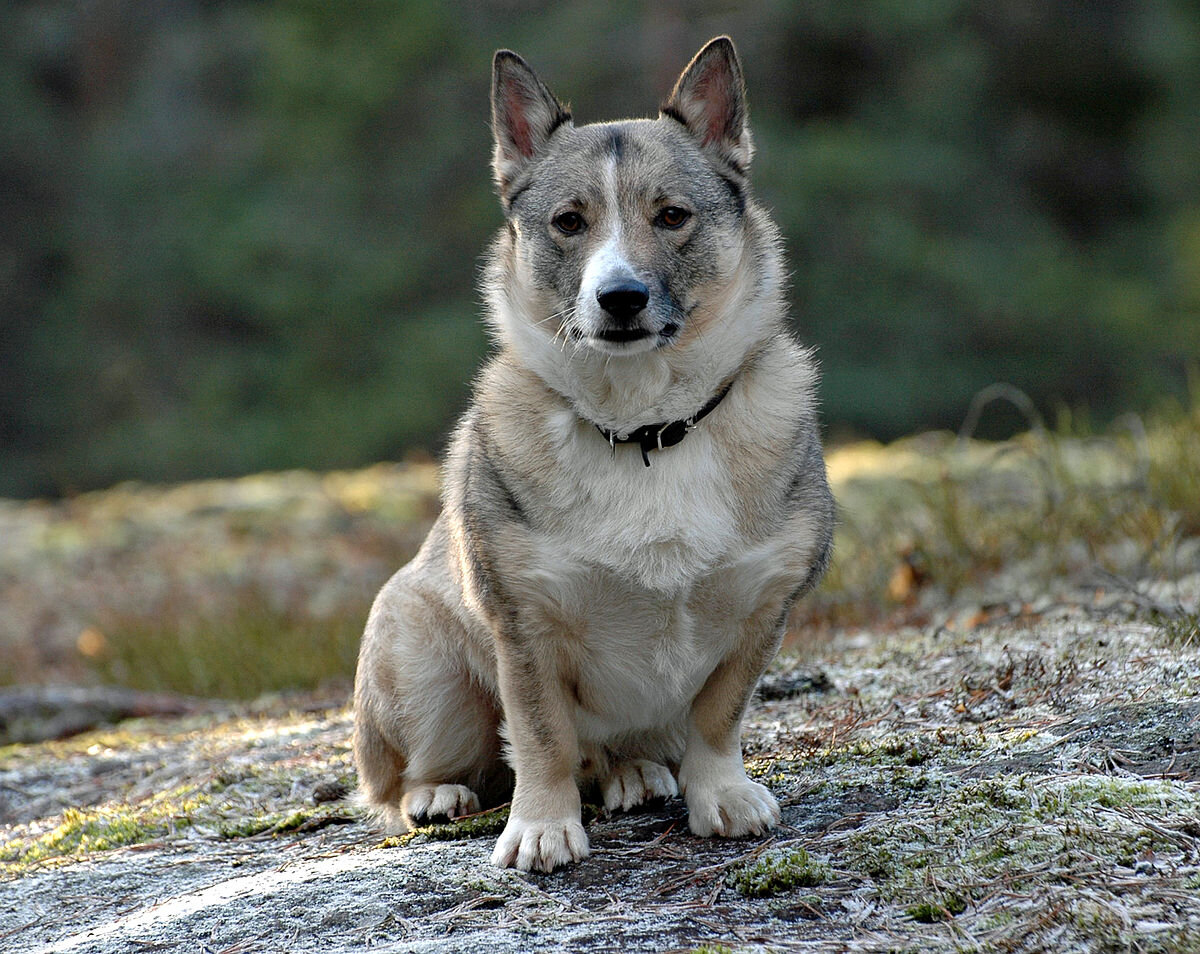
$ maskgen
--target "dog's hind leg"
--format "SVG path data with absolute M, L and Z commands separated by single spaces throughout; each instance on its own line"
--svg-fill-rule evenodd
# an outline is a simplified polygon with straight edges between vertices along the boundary
M 401 833 L 409 828 L 401 807 L 405 761 L 401 751 L 389 743 L 370 717 L 360 707 L 356 715 L 353 743 L 355 761 L 358 768 L 359 790 L 366 803 L 377 812 L 389 833 Z
M 683 725 L 669 723 L 657 729 L 640 730 L 632 736 L 610 741 L 598 754 L 587 750 L 585 776 L 596 781 L 605 809 L 610 812 L 618 810 L 627 811 L 644 803 L 668 799 L 678 796 L 679 791 L 673 767 L 677 767 L 683 752 Z
M 410 745 L 404 777 L 401 811 L 410 825 L 415 821 L 438 817 L 455 817 L 479 811 L 482 799 L 489 805 L 501 800 L 511 791 L 511 772 L 501 759 L 498 713 L 488 694 L 465 673 L 440 668 L 425 684 L 414 726 L 408 740 Z M 436 660 L 426 660 L 426 665 L 436 665 Z
M 354 744 L 360 787 L 367 803 L 380 813 L 389 831 L 402 832 L 430 818 L 459 816 L 480 810 L 480 796 L 490 800 L 504 797 L 505 782 L 511 785 L 507 767 L 501 762 L 496 713 L 482 692 L 461 674 L 431 671 L 437 666 L 427 656 L 419 666 L 425 678 L 408 685 L 396 686 L 395 696 L 373 698 L 369 703 L 362 698 L 368 694 L 360 689 Z M 380 703 L 390 703 L 395 707 L 381 720 Z
M 614 811 L 618 809 L 626 811 L 645 802 L 674 797 L 679 794 L 675 778 L 665 765 L 645 759 L 628 759 L 614 763 L 599 783 L 606 811 Z
M 461 625 L 436 596 L 417 590 L 396 578 L 385 589 L 371 614 L 364 636 L 355 689 L 356 722 L 354 748 L 361 790 L 366 802 L 381 815 L 390 831 L 405 831 L 420 821 L 441 816 L 453 817 L 479 810 L 482 799 L 501 801 L 512 778 L 500 755 L 498 706 L 491 691 L 473 676 L 461 651 L 466 641 Z

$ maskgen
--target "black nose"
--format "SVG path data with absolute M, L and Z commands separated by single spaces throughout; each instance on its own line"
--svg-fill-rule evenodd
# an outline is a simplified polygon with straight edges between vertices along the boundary
M 617 320 L 627 321 L 635 316 L 645 308 L 649 299 L 648 289 L 645 285 L 633 278 L 612 283 L 598 290 L 596 296 L 601 308 Z

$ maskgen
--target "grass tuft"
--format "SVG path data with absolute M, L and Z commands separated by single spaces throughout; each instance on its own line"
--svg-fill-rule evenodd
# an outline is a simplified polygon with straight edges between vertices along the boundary
M 1160 622 L 1160 630 L 1168 643 L 1180 649 L 1200 644 L 1200 613 L 1184 613 L 1179 615 L 1166 618 Z

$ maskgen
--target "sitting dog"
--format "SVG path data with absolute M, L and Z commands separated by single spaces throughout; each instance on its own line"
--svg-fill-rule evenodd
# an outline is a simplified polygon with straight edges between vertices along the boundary
M 488 320 L 498 348 L 475 383 L 473 402 L 455 431 L 444 472 L 444 509 L 416 557 L 383 586 L 367 621 L 357 671 L 355 752 L 363 794 L 395 831 L 427 817 L 463 815 L 511 796 L 511 813 L 491 858 L 496 865 L 548 871 L 589 854 L 581 816 L 580 783 L 596 783 L 610 811 L 684 793 L 693 833 L 731 837 L 763 833 L 781 818 L 775 797 L 746 775 L 740 741 L 742 717 L 757 681 L 779 648 L 790 606 L 820 578 L 830 554 L 834 510 L 819 440 L 813 359 L 786 332 L 785 269 L 776 228 L 748 191 L 747 172 L 752 154 L 741 68 L 731 40 L 719 36 L 688 64 L 658 118 L 574 126 L 570 113 L 516 53 L 497 52 L 493 75 L 494 174 L 506 221 L 492 247 L 485 275 Z

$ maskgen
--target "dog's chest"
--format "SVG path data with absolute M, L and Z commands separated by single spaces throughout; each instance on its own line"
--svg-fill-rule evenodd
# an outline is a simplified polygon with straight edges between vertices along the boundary
M 582 737 L 600 741 L 630 731 L 671 724 L 678 721 L 713 669 L 728 651 L 728 633 L 715 632 L 707 620 L 697 616 L 688 593 L 669 600 L 646 593 L 633 596 L 625 589 L 603 580 L 593 581 L 593 599 L 589 601 L 587 621 L 578 633 L 572 651 L 575 657 L 576 721 Z
M 599 455 L 585 444 L 579 466 L 564 480 L 524 570 L 539 566 L 538 580 L 527 594 L 548 608 L 573 663 L 579 700 L 578 723 L 582 736 L 601 739 L 626 731 L 674 722 L 730 648 L 737 629 L 712 611 L 714 606 L 736 603 L 712 598 L 721 589 L 726 565 L 735 564 L 748 547 L 740 529 L 732 478 L 707 437 L 698 430 L 677 446 L 651 454 L 651 467 L 645 468 L 636 447 L 618 447 L 615 453 L 601 442 Z
M 717 455 L 708 436 L 698 431 L 673 448 L 650 452 L 651 466 L 645 467 L 636 446 L 611 449 L 601 441 L 590 441 L 565 480 L 560 482 L 544 532 L 557 551 L 582 566 L 602 567 L 631 583 L 663 595 L 676 596 L 742 546 L 735 493 L 728 467 Z

